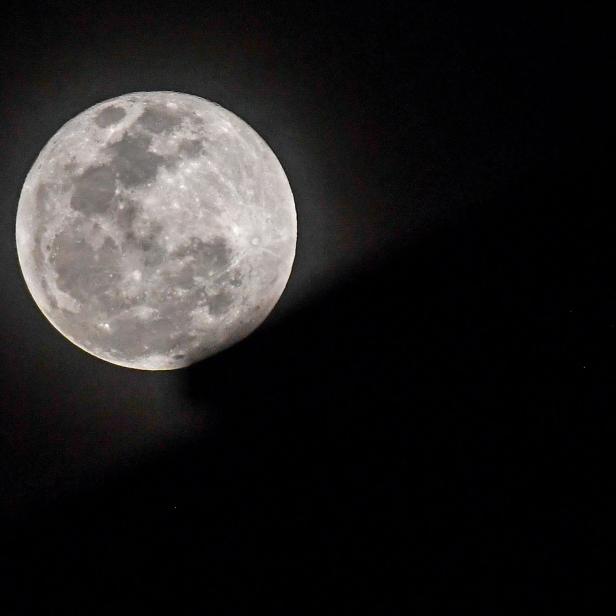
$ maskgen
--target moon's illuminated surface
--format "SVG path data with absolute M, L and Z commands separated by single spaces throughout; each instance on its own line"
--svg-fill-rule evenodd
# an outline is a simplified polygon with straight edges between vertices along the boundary
M 260 325 L 279 299 L 290 275 L 296 245 L 296 216 L 292 191 L 279 161 L 263 139 L 240 118 L 216 104 L 192 95 L 170 92 L 144 92 L 124 95 L 93 106 L 66 123 L 44 147 L 25 180 L 17 213 L 16 236 L 19 261 L 28 287 L 40 310 L 65 337 L 89 353 L 114 364 L 148 370 L 173 369 L 189 365 L 235 343 Z

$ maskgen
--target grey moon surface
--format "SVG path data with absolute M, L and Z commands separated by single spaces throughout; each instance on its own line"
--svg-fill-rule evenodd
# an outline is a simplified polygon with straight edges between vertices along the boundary
M 165 370 L 186 367 L 241 340 L 261 324 L 278 301 L 289 279 L 295 254 L 297 226 L 293 194 L 281 164 L 265 141 L 243 120 L 217 104 L 189 94 L 170 92 L 135 92 L 107 100 L 87 109 L 63 125 L 43 148 L 26 177 L 18 205 L 15 240 L 21 269 L 29 290 L 44 316 L 69 340 L 92 355 L 117 365 L 146 370 Z

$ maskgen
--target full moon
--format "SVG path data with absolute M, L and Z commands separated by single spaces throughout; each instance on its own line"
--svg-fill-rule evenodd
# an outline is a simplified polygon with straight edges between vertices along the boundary
M 186 367 L 241 340 L 261 324 L 280 298 L 291 272 L 296 246 L 296 216 L 293 194 L 281 164 L 264 140 L 243 120 L 217 104 L 193 95 L 173 92 L 137 92 L 106 100 L 84 111 L 62 126 L 44 147 L 26 177 L 17 210 L 16 239 L 19 262 L 29 290 L 42 313 L 69 341 L 96 357 L 121 366 L 146 370 L 165 370 Z

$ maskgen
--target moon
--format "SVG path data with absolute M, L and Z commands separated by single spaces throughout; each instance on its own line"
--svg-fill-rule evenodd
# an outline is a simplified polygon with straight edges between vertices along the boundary
M 260 326 L 277 302 L 290 276 L 295 253 L 297 225 L 293 194 L 282 166 L 265 141 L 242 119 L 215 103 L 193 95 L 163 91 L 125 94 L 90 107 L 63 125 L 43 148 L 25 179 L 17 210 L 16 240 L 19 263 L 29 291 L 43 314 L 68 340 L 94 356 L 117 365 L 144 370 L 166 370 L 184 367 L 229 347 Z

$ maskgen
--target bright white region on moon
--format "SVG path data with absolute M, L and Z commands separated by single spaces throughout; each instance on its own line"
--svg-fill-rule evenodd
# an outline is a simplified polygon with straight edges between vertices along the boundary
M 44 315 L 69 340 L 92 355 L 121 366 L 150 370 L 176 369 L 194 363 L 239 341 L 261 324 L 281 296 L 290 274 L 296 245 L 296 215 L 292 192 L 282 166 L 264 140 L 245 122 L 217 104 L 192 95 L 172 92 L 142 92 L 123 95 L 100 103 L 83 112 L 61 127 L 39 154 L 24 183 L 17 212 L 16 237 L 20 265 L 29 290 Z

